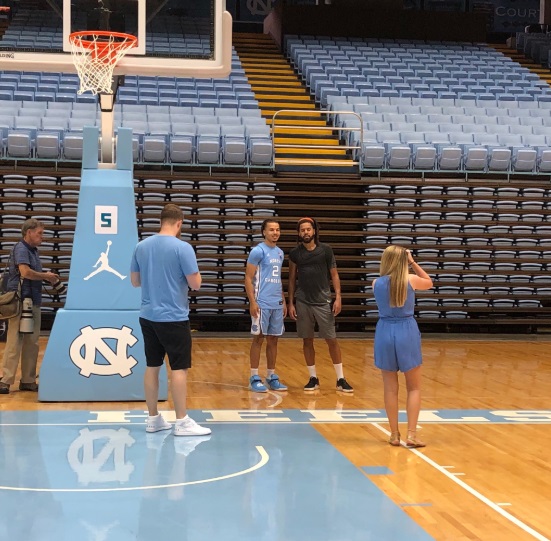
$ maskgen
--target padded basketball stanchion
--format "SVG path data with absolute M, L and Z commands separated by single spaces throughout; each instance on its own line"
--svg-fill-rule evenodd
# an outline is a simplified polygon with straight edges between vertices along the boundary
M 132 132 L 128 129 L 120 129 L 118 134 L 116 164 L 102 168 L 98 161 L 98 145 L 99 129 L 85 127 L 84 134 L 82 175 L 73 250 L 71 262 L 66 306 L 57 312 L 40 371 L 39 401 L 121 401 L 144 400 L 143 381 L 145 370 L 145 357 L 139 321 L 140 291 L 130 284 L 130 264 L 133 250 L 138 240 L 134 195 L 132 153 Z M 168 395 L 167 377 L 164 368 L 161 375 L 160 399 L 165 400 Z

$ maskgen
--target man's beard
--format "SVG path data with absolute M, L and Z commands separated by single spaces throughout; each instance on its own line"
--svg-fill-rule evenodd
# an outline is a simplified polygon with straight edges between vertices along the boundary
M 314 238 L 313 235 L 305 235 L 307 236 L 300 237 L 301 241 L 304 243 L 309 243 Z

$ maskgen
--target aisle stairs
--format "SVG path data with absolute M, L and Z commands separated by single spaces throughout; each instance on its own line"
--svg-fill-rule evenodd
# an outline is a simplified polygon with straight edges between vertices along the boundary
M 351 152 L 340 143 L 338 136 L 327 122 L 327 115 L 320 111 L 307 89 L 270 36 L 261 34 L 233 33 L 233 43 L 256 98 L 259 102 L 263 116 L 272 127 L 272 133 L 274 144 L 276 171 L 311 171 L 349 173 L 358 173 L 358 163 L 351 157 Z

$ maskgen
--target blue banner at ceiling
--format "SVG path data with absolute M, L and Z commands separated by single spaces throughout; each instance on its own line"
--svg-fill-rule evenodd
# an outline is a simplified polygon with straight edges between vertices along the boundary
M 489 16 L 489 30 L 494 32 L 513 33 L 524 30 L 527 25 L 539 23 L 539 10 L 540 4 L 539 0 L 484 0 L 472 2 L 471 7 L 472 11 L 486 11 Z

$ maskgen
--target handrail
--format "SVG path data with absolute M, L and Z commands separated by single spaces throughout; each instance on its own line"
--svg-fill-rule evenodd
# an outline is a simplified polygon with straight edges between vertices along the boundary
M 361 142 L 363 139 L 363 124 L 360 114 L 352 111 L 307 110 L 293 109 L 283 109 L 275 112 L 272 118 L 271 128 L 272 136 L 272 152 L 275 161 L 276 153 L 276 148 L 295 149 L 310 149 L 314 150 L 321 149 L 327 150 L 331 149 L 348 150 L 352 150 L 354 156 L 361 151 Z M 302 143 L 304 144 L 280 143 L 276 143 L 275 138 L 277 128 L 300 130 L 311 132 L 328 130 L 340 132 L 342 131 L 353 132 L 353 131 L 360 132 L 359 144 L 352 145 L 348 144 L 325 145 Z M 346 114 L 355 116 L 359 121 L 359 127 L 345 127 L 327 125 L 323 126 L 285 124 L 278 124 L 278 121 L 285 122 L 285 117 L 294 116 L 301 117 L 316 116 L 321 115 L 329 115 Z M 355 161 L 354 163 L 360 163 Z

